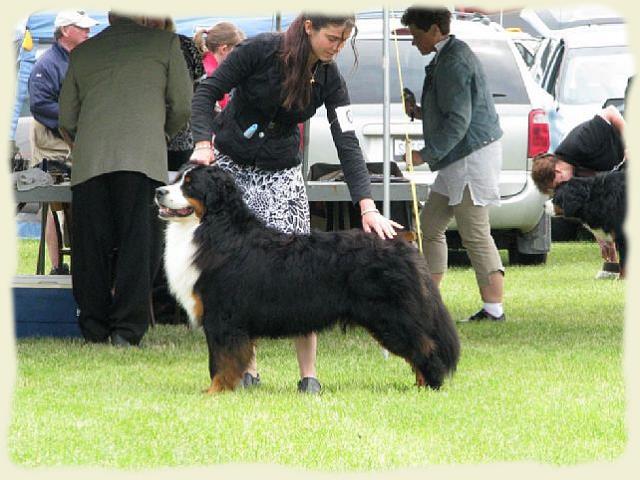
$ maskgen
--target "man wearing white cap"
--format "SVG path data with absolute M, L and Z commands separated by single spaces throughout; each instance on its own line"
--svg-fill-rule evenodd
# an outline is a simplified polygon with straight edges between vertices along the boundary
M 59 12 L 54 21 L 54 33 L 55 43 L 36 63 L 31 73 L 28 84 L 31 112 L 34 119 L 30 133 L 30 140 L 32 151 L 32 163 L 40 163 L 43 159 L 65 161 L 69 159 L 69 148 L 62 139 L 58 130 L 58 118 L 59 110 L 58 99 L 62 83 L 67 71 L 69 62 L 69 52 L 89 37 L 90 28 L 99 23 L 82 11 L 67 10 Z M 60 263 L 58 252 L 58 241 L 51 213 L 49 213 L 47 221 L 46 238 L 47 248 L 52 266 L 51 274 L 69 274 L 69 266 Z

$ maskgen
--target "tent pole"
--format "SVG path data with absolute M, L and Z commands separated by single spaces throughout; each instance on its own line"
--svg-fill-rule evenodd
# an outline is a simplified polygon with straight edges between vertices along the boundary
M 383 89 L 384 92 L 383 97 L 383 213 L 385 217 L 390 218 L 390 88 L 389 65 L 389 55 L 390 25 L 388 7 L 383 8 Z M 383 348 L 382 352 L 385 359 L 389 357 L 389 352 Z
M 389 65 L 389 49 L 390 27 L 389 14 L 388 7 L 385 6 L 383 10 L 383 89 L 384 92 L 383 97 L 383 215 L 390 219 L 390 88 Z

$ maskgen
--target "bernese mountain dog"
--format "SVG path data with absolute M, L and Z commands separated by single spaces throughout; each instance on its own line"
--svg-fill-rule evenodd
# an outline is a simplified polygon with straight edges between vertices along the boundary
M 616 170 L 587 177 L 573 177 L 557 186 L 554 192 L 552 200 L 555 214 L 570 218 L 575 218 L 587 226 L 597 239 L 615 242 L 620 258 L 622 271 L 620 276 L 624 276 L 624 265 L 626 258 L 626 244 L 623 230 L 623 226 L 626 216 L 626 178 L 625 170 Z
M 432 283 L 426 263 L 415 247 L 402 239 L 384 240 L 375 235 L 358 230 L 338 232 L 313 232 L 308 235 L 284 234 L 268 227 L 248 209 L 232 176 L 215 166 L 188 165 L 171 185 L 157 188 L 156 197 L 160 217 L 168 222 L 166 231 L 165 268 L 170 289 L 188 313 L 192 327 L 203 326 L 208 347 L 211 384 L 206 392 L 211 394 L 236 388 L 252 356 L 253 342 L 262 337 L 275 338 L 304 335 L 324 330 L 337 324 L 362 326 L 388 351 L 405 359 L 415 372 L 417 385 L 439 389 L 446 377 L 454 372 L 459 358 L 460 344 L 456 329 L 436 287 Z

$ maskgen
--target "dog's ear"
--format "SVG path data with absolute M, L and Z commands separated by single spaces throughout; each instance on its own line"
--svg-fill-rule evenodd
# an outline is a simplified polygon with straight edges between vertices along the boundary
M 205 205 L 208 210 L 213 211 L 218 210 L 242 199 L 241 195 L 232 176 L 215 165 L 207 168 L 207 188 L 205 192 Z
M 178 170 L 175 178 L 177 180 L 181 179 L 188 170 L 193 169 L 193 168 L 199 166 L 189 161 L 180 166 Z

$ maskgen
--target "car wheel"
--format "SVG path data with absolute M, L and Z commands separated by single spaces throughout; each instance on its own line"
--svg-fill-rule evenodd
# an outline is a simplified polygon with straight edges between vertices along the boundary
M 517 248 L 517 244 L 508 249 L 508 256 L 510 265 L 542 265 L 546 263 L 547 259 L 547 253 L 533 254 L 528 254 L 520 252 Z
M 558 242 L 559 241 L 573 241 L 577 240 L 577 235 L 580 224 L 574 220 L 570 220 L 562 217 L 551 217 L 551 229 L 552 241 Z
M 462 249 L 450 249 L 448 252 L 448 267 L 467 267 L 471 265 L 471 263 L 466 250 Z

